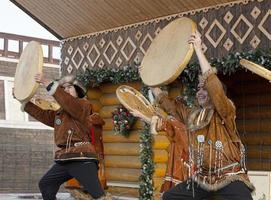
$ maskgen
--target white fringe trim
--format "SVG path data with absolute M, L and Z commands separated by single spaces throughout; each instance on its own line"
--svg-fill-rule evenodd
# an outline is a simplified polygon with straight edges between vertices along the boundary
M 237 181 L 241 181 L 242 182 L 253 192 L 255 191 L 255 188 L 253 184 L 244 178 L 238 175 L 232 175 L 228 176 L 222 181 L 218 183 L 212 184 L 204 183 L 198 180 L 194 180 L 201 188 L 207 191 L 216 191 L 228 185 L 233 182 Z
M 174 179 L 174 178 L 169 176 L 165 176 L 163 180 L 165 181 L 169 181 L 174 183 L 176 185 L 183 182 L 184 181 L 177 180 L 179 179 Z

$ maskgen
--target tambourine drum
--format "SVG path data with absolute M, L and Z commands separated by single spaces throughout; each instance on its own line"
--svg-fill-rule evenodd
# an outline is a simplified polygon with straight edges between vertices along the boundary
M 142 61 L 141 66 L 139 71 L 143 83 L 149 86 L 157 86 L 166 85 L 170 83 L 176 79 L 184 69 L 190 60 L 193 54 L 193 45 L 188 43 L 188 41 L 192 33 L 196 32 L 196 24 L 189 18 L 184 17 L 175 20 L 168 24 L 157 36 L 153 41 L 150 46 L 147 52 Z
M 270 81 L 271 81 L 271 71 L 265 68 L 264 67 L 252 62 L 245 59 L 241 59 L 240 62 L 241 65 L 252 72 Z
M 130 111 L 137 111 L 139 112 L 151 121 L 152 116 L 156 115 L 155 114 L 155 111 L 152 105 L 151 104 L 140 92 L 133 88 L 129 86 L 125 85 L 122 85 L 118 87 L 116 91 L 117 97 L 122 105 Z
M 28 100 L 32 98 L 32 97 L 35 93 L 39 85 L 39 84 L 35 82 L 34 77 L 35 74 L 40 73 L 42 72 L 43 60 L 43 54 L 41 45 L 38 42 L 32 41 L 25 47 L 20 57 L 19 62 L 17 65 L 15 76 L 14 85 L 14 94 L 17 99 L 21 101 Z

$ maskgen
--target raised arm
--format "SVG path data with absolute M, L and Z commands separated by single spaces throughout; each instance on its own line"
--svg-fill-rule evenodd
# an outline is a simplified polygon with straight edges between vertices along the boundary
M 37 120 L 48 126 L 53 127 L 54 127 L 54 123 L 56 112 L 57 111 L 49 110 L 44 110 L 39 107 L 31 102 L 27 102 L 27 103 L 22 105 L 22 111 L 24 111 L 31 115 L 33 117 Z
M 59 85 L 57 81 L 51 81 L 43 77 L 42 74 L 37 74 L 35 77 L 36 82 L 37 82 L 45 86 L 50 95 L 52 95 L 60 105 L 63 110 L 70 114 L 73 118 L 78 120 L 83 123 L 84 123 L 87 117 L 92 114 L 92 108 L 90 102 L 85 99 L 81 98 L 76 98 L 64 91 L 64 89 Z
M 200 34 L 197 30 L 196 32 L 192 34 L 188 42 L 193 44 L 195 52 L 198 58 L 202 74 L 204 74 L 209 70 L 211 70 L 211 66 L 205 56 L 202 50 L 202 43 Z
M 44 110 L 39 107 L 31 102 L 26 102 L 17 100 L 21 103 L 21 111 L 26 112 L 37 120 L 46 125 L 52 127 L 54 127 L 54 123 L 55 117 L 57 111 L 49 110 Z M 16 98 L 14 94 L 14 87 L 12 90 L 12 95 L 15 100 Z
M 191 43 L 194 45 L 194 48 L 198 58 L 202 74 L 202 78 L 201 83 L 203 86 L 208 92 L 208 94 L 211 100 L 214 105 L 216 110 L 220 115 L 220 116 L 224 118 L 229 117 L 229 115 L 235 115 L 235 108 L 233 104 L 228 98 L 226 95 L 224 90 L 222 84 L 216 75 L 214 70 L 212 68 L 205 56 L 202 50 L 200 34 L 197 30 L 196 33 L 192 35 L 189 41 Z

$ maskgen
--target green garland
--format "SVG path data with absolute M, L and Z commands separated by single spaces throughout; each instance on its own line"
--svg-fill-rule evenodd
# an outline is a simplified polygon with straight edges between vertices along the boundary
M 80 82 L 87 88 L 92 87 L 96 87 L 105 82 L 110 82 L 114 84 L 124 83 L 128 82 L 132 82 L 140 80 L 140 78 L 138 72 L 138 68 L 135 64 L 134 66 L 126 66 L 122 68 L 103 68 L 98 70 L 94 70 L 86 69 L 86 70 L 83 74 L 79 74 L 77 77 Z
M 118 69 L 112 68 L 105 68 L 97 70 L 93 70 L 87 69 L 84 74 L 80 74 L 76 77 L 87 87 L 95 87 L 100 85 L 101 83 L 108 82 L 115 84 L 130 82 L 139 81 L 140 77 L 138 71 L 138 66 L 134 65 L 126 66 L 122 68 Z M 226 56 L 222 58 L 213 58 L 209 59 L 211 65 L 217 68 L 218 72 L 224 75 L 230 75 L 243 68 L 239 64 L 240 59 L 244 58 L 261 65 L 271 70 L 271 50 L 265 50 L 257 49 L 259 50 L 239 53 L 240 52 L 231 53 Z M 186 100 L 189 105 L 193 105 L 193 101 L 196 91 L 198 80 L 198 76 L 200 72 L 199 62 L 192 62 L 187 66 L 178 78 L 186 86 L 186 90 L 184 92 L 184 100 Z
M 140 183 L 139 194 L 139 199 L 142 200 L 152 200 L 154 199 L 153 194 L 154 194 L 153 181 L 152 177 L 154 170 L 153 154 L 152 147 L 152 136 L 150 133 L 150 127 L 148 124 L 144 123 L 144 127 L 140 134 L 140 152 L 141 170 L 141 174 L 139 178 Z

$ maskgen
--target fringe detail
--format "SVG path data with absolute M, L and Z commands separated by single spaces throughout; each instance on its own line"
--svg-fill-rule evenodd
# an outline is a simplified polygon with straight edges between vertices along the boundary
M 200 121 L 200 123 L 199 124 L 195 124 L 194 122 L 197 117 L 198 119 L 201 109 L 202 108 L 195 108 L 195 110 L 192 110 L 189 115 L 188 118 L 187 126 L 188 130 L 192 132 L 203 128 L 209 124 L 211 120 L 214 113 L 214 109 L 213 106 L 207 106 L 206 109 L 206 113 L 204 117 L 205 119 L 204 121 Z
M 201 188 L 205 190 L 210 192 L 211 191 L 216 191 L 228 185 L 233 182 L 237 181 L 241 181 L 242 182 L 250 189 L 252 193 L 255 191 L 255 187 L 254 186 L 250 181 L 243 177 L 239 175 L 230 175 L 232 176 L 228 176 L 223 180 L 218 183 L 212 184 L 204 183 L 198 180 L 194 180 Z

